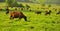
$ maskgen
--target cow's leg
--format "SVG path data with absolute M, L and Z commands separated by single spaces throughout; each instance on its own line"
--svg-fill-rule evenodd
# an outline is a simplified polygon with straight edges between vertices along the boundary
M 11 14 L 10 19 L 14 19 L 14 15 L 12 16 Z
M 10 19 L 14 19 L 14 17 L 10 17 Z
M 21 20 L 21 17 L 19 17 L 19 20 Z
M 50 16 L 50 13 L 49 14 Z

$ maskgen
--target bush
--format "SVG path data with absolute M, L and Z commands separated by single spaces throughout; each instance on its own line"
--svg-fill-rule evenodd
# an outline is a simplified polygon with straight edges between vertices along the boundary
M 23 4 L 19 4 L 18 7 L 24 8 L 24 5 Z
M 30 6 L 26 4 L 26 8 L 29 9 L 30 7 Z
M 18 6 L 18 2 L 17 4 L 16 0 L 6 0 L 6 2 L 7 6 L 14 7 Z
M 42 4 L 43 8 L 45 5 L 46 4 Z
M 48 7 L 51 7 L 51 5 L 48 5 Z

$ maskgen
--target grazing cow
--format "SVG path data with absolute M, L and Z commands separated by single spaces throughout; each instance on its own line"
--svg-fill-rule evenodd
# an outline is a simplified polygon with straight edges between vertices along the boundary
M 48 14 L 50 15 L 51 14 L 51 10 L 47 11 L 46 11 L 45 15 L 49 15 Z
M 60 11 L 58 11 L 57 14 L 60 14 Z
M 41 14 L 43 12 L 40 11 L 38 11 L 34 13 L 38 14 Z
M 10 13 L 9 12 L 8 6 L 6 9 L 6 14 Z
M 1 12 L 3 9 L 0 9 Z
M 27 21 L 27 17 L 21 12 L 11 12 L 10 15 L 10 19 L 19 18 L 20 19 L 24 18 L 25 21 Z

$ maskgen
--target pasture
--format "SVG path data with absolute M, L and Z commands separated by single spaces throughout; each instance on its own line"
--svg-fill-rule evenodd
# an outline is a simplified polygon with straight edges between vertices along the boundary
M 7 16 L 5 11 L 0 11 L 0 31 L 60 31 L 60 14 L 56 15 L 56 12 L 58 11 L 53 11 L 55 10 L 51 8 L 57 8 L 59 12 L 59 6 L 56 6 L 52 5 L 54 6 L 49 9 L 46 9 L 47 10 L 51 10 L 52 11 L 51 15 L 45 15 L 45 9 L 44 9 L 40 9 L 43 8 L 43 7 L 43 6 L 39 5 L 37 7 L 37 4 L 33 5 L 34 4 L 30 5 L 33 10 L 31 12 L 26 10 L 27 11 L 24 10 L 22 11 L 25 16 L 26 14 L 27 18 L 28 21 L 23 20 L 25 19 L 18 20 L 20 19 L 16 18 L 12 20 L 10 20 L 10 14 L 7 14 Z M 39 10 L 43 11 L 42 14 L 37 14 L 33 11 L 40 11 Z M 9 8 L 11 9 L 9 10 L 15 10 L 13 9 Z M 47 4 L 46 7 L 44 7 L 45 8 L 47 8 Z M 3 7 L 2 7 L 3 9 L 5 8 Z M 37 9 L 38 7 L 39 9 Z M 36 10 L 34 10 L 34 9 L 35 9 Z M 19 11 L 19 10 L 18 9 L 18 11 Z
M 47 16 L 43 14 L 45 13 L 40 14 L 42 15 L 38 15 L 33 12 L 24 12 L 23 10 L 23 12 L 27 17 L 28 21 L 27 22 L 23 20 L 25 19 L 18 20 L 20 19 L 16 18 L 12 20 L 9 19 L 9 13 L 7 16 L 4 11 L 1 11 L 0 14 L 0 31 L 60 31 L 60 15 L 55 15 L 55 13 L 54 13 L 49 16 L 48 14 Z

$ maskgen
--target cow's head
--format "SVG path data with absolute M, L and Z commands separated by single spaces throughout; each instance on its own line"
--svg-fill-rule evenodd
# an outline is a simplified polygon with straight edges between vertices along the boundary
M 25 16 L 24 15 L 24 20 L 27 21 L 27 17 Z

